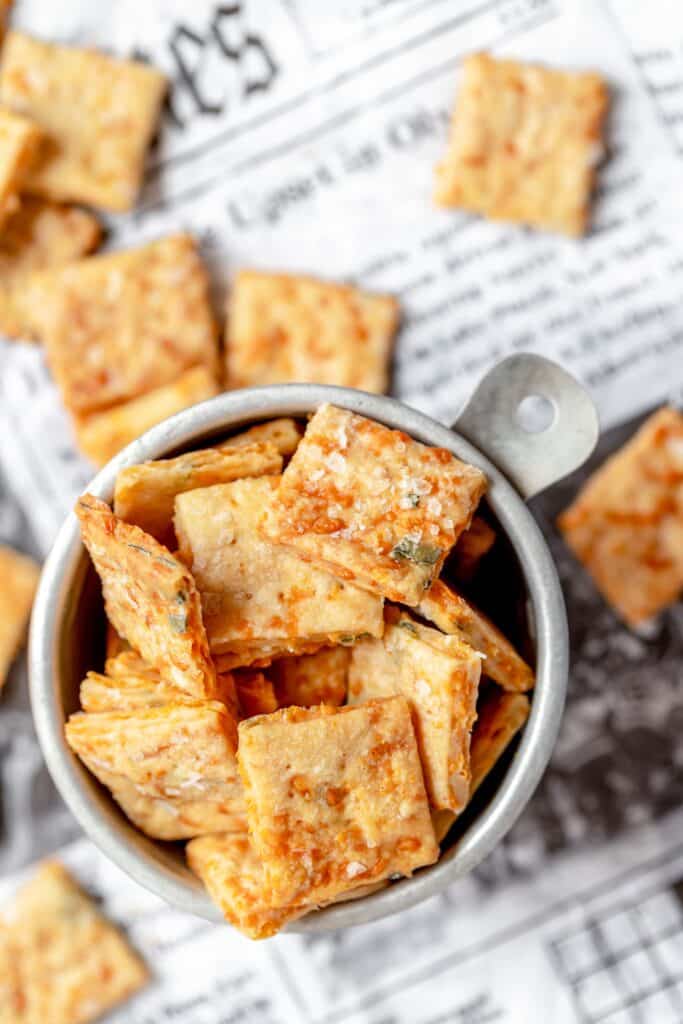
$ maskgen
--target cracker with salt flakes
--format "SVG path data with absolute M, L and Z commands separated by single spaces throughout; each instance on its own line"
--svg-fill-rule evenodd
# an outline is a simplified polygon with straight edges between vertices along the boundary
M 86 456 L 97 465 L 103 465 L 130 443 L 163 420 L 186 408 L 217 395 L 219 390 L 214 373 L 204 365 L 188 370 L 171 383 L 152 390 L 131 400 L 102 411 L 74 417 L 74 429 L 78 445 Z
M 271 515 L 263 524 L 263 534 L 276 543 L 287 545 L 303 557 L 339 576 L 395 601 L 414 606 L 439 573 L 444 560 L 470 521 L 487 484 L 483 472 L 458 460 L 448 450 L 425 446 L 405 434 L 345 410 L 326 404 L 320 407 L 308 424 L 305 436 L 284 472 Z
M 78 712 L 70 716 L 65 729 L 68 744 L 95 776 L 107 786 L 122 778 L 135 785 L 140 793 L 162 799 L 178 797 L 182 799 L 228 799 L 241 794 L 235 758 L 236 736 L 234 719 L 223 704 L 215 701 L 173 704 L 130 710 L 92 713 Z
M 0 224 L 19 208 L 18 192 L 22 189 L 31 166 L 35 159 L 41 139 L 41 133 L 37 125 L 30 119 L 7 109 L 0 109 Z
M 118 658 L 107 661 L 107 675 L 89 671 L 80 686 L 80 701 L 82 709 L 87 712 L 116 711 L 130 711 L 142 708 L 159 706 L 171 703 L 184 703 L 194 701 L 186 693 L 164 679 L 160 672 L 151 668 L 140 674 L 124 670 L 124 666 L 117 665 L 115 674 L 109 670 Z M 237 706 L 234 682 L 229 673 L 217 675 L 214 699 L 233 709 Z
M 596 164 L 602 155 L 602 130 L 609 96 L 605 81 L 598 74 L 566 72 L 511 60 L 498 60 L 482 52 L 466 58 L 453 118 L 450 142 L 437 171 L 436 201 L 439 205 L 461 208 L 495 220 L 510 221 L 578 237 L 586 232 Z
M 114 498 L 114 511 L 121 519 L 138 526 L 163 543 L 170 544 L 174 539 L 173 520 L 175 497 L 182 493 L 216 484 L 231 482 L 240 478 L 277 474 L 281 471 L 283 460 L 274 445 L 269 442 L 228 448 L 222 451 L 211 448 L 190 452 L 172 459 L 157 460 L 123 468 L 117 475 Z
M 323 648 L 314 654 L 295 655 L 279 659 L 272 663 L 267 673 L 272 680 L 279 706 L 284 707 L 292 705 L 311 707 L 319 704 L 342 705 L 346 699 L 347 689 L 347 681 L 351 652 L 349 648 L 341 646 Z
M 525 691 L 533 688 L 535 679 L 533 670 L 521 657 L 512 645 L 501 632 L 484 614 L 469 603 L 460 594 L 438 579 L 422 598 L 417 608 L 419 614 L 436 625 L 442 632 L 458 637 L 479 652 L 483 657 L 482 672 L 506 690 Z
M 356 707 L 334 708 L 325 705 L 310 709 L 292 707 L 239 723 L 239 767 L 245 786 L 250 833 L 256 853 L 262 861 L 272 907 L 318 904 L 395 874 L 410 875 L 415 869 L 434 862 L 438 855 L 409 707 L 401 696 Z
M 133 207 L 141 185 L 146 152 L 155 130 L 167 82 L 160 72 L 141 62 L 116 59 L 95 51 L 46 43 L 12 30 L 6 36 L 0 73 L 0 103 L 33 119 L 45 135 L 38 159 L 27 179 L 27 190 L 50 199 L 81 202 L 116 212 L 125 212 Z
M 652 617 L 677 600 L 683 589 L 683 414 L 665 406 L 649 417 L 629 442 L 602 465 L 583 486 L 571 506 L 559 517 L 558 524 L 567 543 L 584 566 L 607 601 L 630 626 L 636 626 Z
M 265 476 L 191 491 L 176 497 L 175 528 L 184 562 L 190 567 L 200 592 L 209 643 L 214 654 L 243 654 L 247 665 L 253 660 L 298 651 L 300 644 L 329 644 L 363 633 L 381 635 L 383 627 L 382 600 L 305 562 L 292 552 L 262 538 L 257 527 L 281 481 L 279 477 Z
M 166 841 L 184 840 L 217 833 L 243 833 L 246 829 L 246 807 L 242 792 L 223 797 L 218 796 L 188 799 L 176 796 L 154 797 L 140 791 L 134 783 L 122 778 L 111 778 L 107 783 L 114 799 L 131 822 L 150 838 Z
M 296 381 L 347 386 L 378 393 L 388 391 L 390 358 L 399 317 L 398 303 L 392 296 L 369 293 L 352 286 L 292 275 L 249 271 L 238 272 L 231 290 L 226 341 L 226 381 L 229 388 Z
M 10 666 L 23 642 L 25 635 L 40 574 L 40 568 L 32 559 L 6 546 L 0 545 L 0 690 L 5 682 Z
M 216 445 L 220 450 L 258 443 L 272 443 L 283 457 L 291 456 L 296 449 L 303 435 L 303 430 L 294 419 L 286 416 L 255 425 L 231 437 L 226 441 Z
M 241 719 L 258 715 L 269 714 L 277 710 L 278 703 L 272 682 L 262 672 L 245 669 L 234 672 L 234 680 Z
M 83 416 L 172 383 L 186 370 L 199 364 L 216 371 L 216 338 L 209 298 L 208 278 L 193 237 L 185 234 L 171 235 L 141 247 L 88 258 L 51 273 L 50 296 L 45 313 L 44 341 L 49 364 L 68 410 Z
M 405 614 L 398 614 L 387 625 L 382 639 L 360 641 L 352 650 L 348 690 L 349 704 L 360 704 L 372 698 L 401 694 L 408 700 L 411 710 L 430 804 L 435 808 L 460 811 L 467 802 L 470 784 L 470 737 L 476 714 L 476 707 L 482 660 L 473 649 L 453 636 L 445 636 L 437 630 L 421 625 Z
M 38 1024 L 88 1024 L 127 1000 L 148 984 L 149 973 L 142 960 L 119 930 L 105 918 L 93 901 L 58 861 L 44 862 L 20 891 L 11 910 L 10 933 L 18 965 L 21 987 L 22 1016 L 9 1018 L 10 1024 Z
M 106 503 L 88 494 L 79 497 L 75 510 L 80 523 L 82 538 L 101 580 L 106 613 L 115 628 L 151 665 L 160 670 L 171 683 L 190 695 L 200 699 L 214 696 L 216 680 L 203 622 L 199 595 L 192 577 L 185 566 L 164 547 L 137 527 L 123 522 L 114 515 Z

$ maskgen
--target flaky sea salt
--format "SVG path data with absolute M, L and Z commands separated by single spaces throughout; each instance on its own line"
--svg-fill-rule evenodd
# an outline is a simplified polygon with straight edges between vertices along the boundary
M 350 861 L 346 868 L 346 874 L 348 878 L 353 878 L 367 870 L 366 865 L 358 861 Z

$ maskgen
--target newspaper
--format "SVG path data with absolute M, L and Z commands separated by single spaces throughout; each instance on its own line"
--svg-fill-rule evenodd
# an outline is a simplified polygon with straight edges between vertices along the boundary
M 683 309 L 678 284 L 683 266 L 683 197 L 679 186 L 683 115 L 683 14 L 672 0 L 503 0 L 350 0 L 322 5 L 309 0 L 229 3 L 169 0 L 104 5 L 65 0 L 58 7 L 29 0 L 17 4 L 16 24 L 39 36 L 96 45 L 164 67 L 174 83 L 137 212 L 111 220 L 109 246 L 118 248 L 185 227 L 199 235 L 220 303 L 234 269 L 245 266 L 313 272 L 396 293 L 403 309 L 394 390 L 401 399 L 449 423 L 485 369 L 510 351 L 537 351 L 557 359 L 587 383 L 607 429 L 595 463 L 630 435 L 636 415 L 683 388 Z M 664 1024 L 683 1021 L 683 780 L 680 736 L 683 717 L 683 611 L 677 606 L 650 629 L 632 634 L 615 619 L 548 525 L 579 484 L 581 472 L 533 503 L 557 559 L 569 608 L 574 659 L 568 708 L 554 759 L 537 794 L 509 837 L 477 871 L 441 896 L 394 918 L 338 934 L 282 936 L 263 945 L 171 910 L 122 875 L 80 835 L 45 773 L 30 722 L 23 664 L 14 671 L 0 708 L 0 767 L 4 808 L 0 825 L 0 896 L 10 896 L 30 862 L 55 849 L 128 932 L 154 969 L 154 985 L 110 1020 L 134 1024 L 248 1022 L 403 1024 L 521 1022 Z M 577 243 L 432 208 L 433 166 L 443 149 L 462 56 L 484 47 L 502 55 L 602 71 L 614 98 L 592 232 Z M 0 537 L 39 555 L 46 552 L 62 519 L 93 470 L 78 454 L 40 349 L 0 341 Z

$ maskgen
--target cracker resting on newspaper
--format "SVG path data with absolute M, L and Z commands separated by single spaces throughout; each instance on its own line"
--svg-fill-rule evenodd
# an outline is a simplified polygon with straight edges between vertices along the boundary
M 462 208 L 496 220 L 510 221 L 580 237 L 587 228 L 590 197 L 597 165 L 602 155 L 602 126 L 608 103 L 608 92 L 604 80 L 595 73 L 564 72 L 509 60 L 499 60 L 482 53 L 466 57 L 452 124 L 450 142 L 437 171 L 436 201 L 439 205 Z
M 305 435 L 284 473 L 271 515 L 263 524 L 263 533 L 274 542 L 291 546 L 298 554 L 333 573 L 395 601 L 414 606 L 438 574 L 446 556 L 468 525 L 487 484 L 481 471 L 456 459 L 448 450 L 425 446 L 405 434 L 345 410 L 326 404 L 320 407 L 308 424 Z
M 20 207 L 18 195 L 24 184 L 28 173 L 37 153 L 41 137 L 41 133 L 37 125 L 28 118 L 4 109 L 0 109 L 0 224 Z
M 104 465 L 122 449 L 156 424 L 182 410 L 218 394 L 219 390 L 214 373 L 207 366 L 198 366 L 187 371 L 171 383 L 106 410 L 74 418 L 74 428 L 78 444 L 85 455 L 97 465 Z
M 44 316 L 45 328 L 44 340 L 49 364 L 68 410 L 80 415 L 95 412 L 173 382 L 186 370 L 201 363 L 214 373 L 216 366 L 216 335 L 209 299 L 208 278 L 193 237 L 179 233 L 141 247 L 87 258 L 52 273 L 49 304 Z
M 228 448 L 222 451 L 211 448 L 190 452 L 172 459 L 157 460 L 123 468 L 117 475 L 114 499 L 114 511 L 121 519 L 136 525 L 164 544 L 172 543 L 174 538 L 173 521 L 175 497 L 181 493 L 215 484 L 227 483 L 241 478 L 281 473 L 283 459 L 274 445 L 269 442 Z
M 279 706 L 284 707 L 292 705 L 308 707 L 324 704 L 339 706 L 345 702 L 347 691 L 347 679 L 351 652 L 349 648 L 341 646 L 323 648 L 314 654 L 295 655 L 279 659 L 273 662 L 267 673 L 273 681 Z
M 559 518 L 558 523 L 566 541 L 587 570 L 606 599 L 629 625 L 635 626 L 647 620 L 675 601 L 683 588 L 683 414 L 672 408 L 664 407 L 651 416 L 624 447 L 604 463 L 584 485 L 573 503 Z
M 4 684 L 11 664 L 24 640 L 34 597 L 40 574 L 40 568 L 31 558 L 3 545 L 0 545 L 0 691 Z
M 387 624 L 382 640 L 361 640 L 352 650 L 348 692 L 349 704 L 361 704 L 371 698 L 402 694 L 410 704 L 428 796 L 432 807 L 460 811 L 467 802 L 470 786 L 470 736 L 476 716 L 476 706 L 482 659 L 472 648 L 458 639 L 417 623 L 404 612 Z
M 165 548 L 137 527 L 124 523 L 114 515 L 107 504 L 87 494 L 78 499 L 75 511 L 80 522 L 82 538 L 101 580 L 106 612 L 115 629 L 149 662 L 163 673 L 171 683 L 196 698 L 211 698 L 215 692 L 215 675 L 202 618 L 200 599 L 193 579 L 186 567 Z
M 6 35 L 0 69 L 0 103 L 34 119 L 46 136 L 39 159 L 27 179 L 27 190 L 50 199 L 77 201 L 120 212 L 132 209 L 142 180 L 145 154 L 153 134 L 166 88 L 166 79 L 161 73 L 141 62 L 118 60 L 93 51 L 45 43 L 13 30 Z
M 33 877 L 18 894 L 11 913 L 10 933 L 18 960 L 24 1016 L 10 1017 L 11 1024 L 38 1022 L 48 1024 L 87 1024 L 126 1000 L 142 988 L 150 980 L 147 968 L 119 931 L 109 922 L 61 864 L 55 861 L 43 862 Z
M 212 653 L 244 655 L 243 664 L 279 654 L 298 653 L 301 645 L 334 643 L 366 632 L 376 636 L 383 632 L 382 600 L 303 561 L 294 552 L 265 540 L 257 528 L 282 478 L 270 476 L 246 479 L 180 494 L 176 500 L 175 528 L 183 560 L 190 566 L 201 595 L 207 632 Z
M 231 388 L 292 381 L 340 385 L 381 393 L 388 391 L 390 358 L 399 317 L 398 303 L 392 296 L 368 293 L 352 286 L 292 275 L 251 271 L 238 272 L 231 290 L 226 341 L 226 383 Z
M 422 598 L 417 608 L 419 614 L 436 625 L 443 632 L 458 637 L 484 656 L 482 672 L 507 690 L 524 691 L 533 688 L 535 680 L 533 670 L 520 656 L 509 641 L 487 617 L 441 580 L 437 580 Z
M 396 874 L 409 875 L 417 868 L 434 862 L 438 856 L 408 703 L 400 696 L 355 707 L 333 708 L 325 705 L 311 709 L 290 707 L 273 714 L 244 720 L 239 727 L 239 764 L 246 791 L 249 826 L 255 850 L 263 862 L 273 906 L 303 905 L 329 901 L 358 887 Z

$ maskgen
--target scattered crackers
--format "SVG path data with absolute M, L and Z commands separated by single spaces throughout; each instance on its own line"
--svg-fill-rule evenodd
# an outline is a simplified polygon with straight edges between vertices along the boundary
M 486 54 L 476 54 L 464 60 L 463 77 L 453 117 L 449 146 L 437 172 L 436 200 L 439 205 L 462 208 L 495 220 L 511 221 L 578 237 L 586 232 L 595 168 L 602 155 L 602 126 L 608 103 L 608 92 L 604 80 L 597 74 L 558 71 L 508 60 L 497 60 Z
M 11 664 L 23 642 L 40 573 L 40 569 L 33 560 L 8 547 L 0 545 L 0 690 L 4 684 Z
M 304 437 L 282 477 L 271 517 L 262 529 L 272 541 L 288 545 L 305 558 L 388 599 L 415 606 L 440 571 L 443 561 L 464 529 L 468 527 L 487 483 L 481 471 L 460 461 L 447 450 L 428 447 L 397 431 L 361 416 L 330 405 L 322 405 L 310 421 Z
M 9 1024 L 40 1022 L 52 1024 L 87 1024 L 128 999 L 146 985 L 149 977 L 147 968 L 119 931 L 104 917 L 63 866 L 56 861 L 44 863 L 19 893 L 7 917 L 7 922 L 0 936 L 0 997 L 9 994 L 13 1007 L 3 998 L 0 1002 L 0 1020 Z
M 663 407 L 647 420 L 628 444 L 606 462 L 586 483 L 573 503 L 560 517 L 558 522 L 566 541 L 591 575 L 605 598 L 630 626 L 637 626 L 677 600 L 683 588 L 683 416 L 676 409 Z
M 167 82 L 160 72 L 140 62 L 117 60 L 91 50 L 84 50 L 41 42 L 18 32 L 9 32 L 5 40 L 0 68 L 0 103 L 34 120 L 45 136 L 39 157 L 26 182 L 27 190 L 49 199 L 75 201 L 114 211 L 126 211 L 132 208 L 141 184 L 145 154 L 155 129 Z
M 234 281 L 231 293 L 226 340 L 226 384 L 232 388 L 293 381 L 341 385 L 381 393 L 388 390 L 390 361 L 399 315 L 397 301 L 390 296 L 370 294 L 354 287 L 303 277 L 241 270 Z

